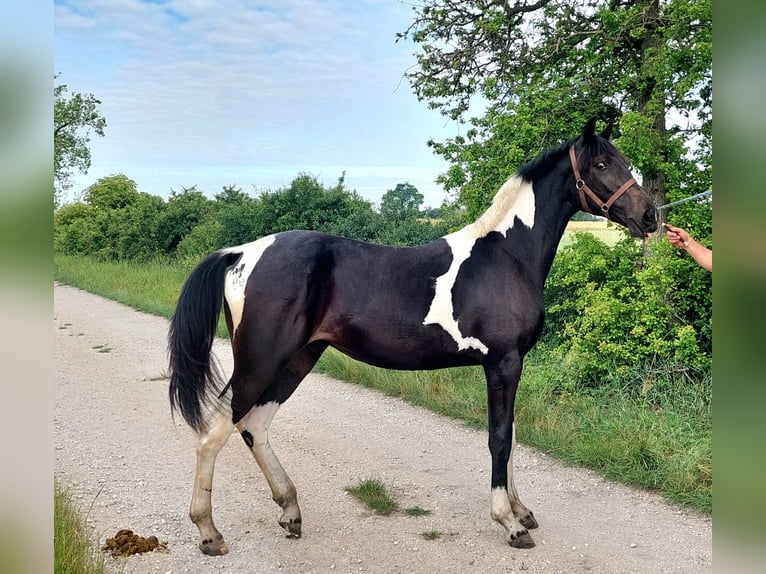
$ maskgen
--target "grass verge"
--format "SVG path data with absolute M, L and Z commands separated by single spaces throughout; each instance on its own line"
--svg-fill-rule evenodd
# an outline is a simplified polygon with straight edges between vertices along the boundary
M 604 389 L 563 392 L 557 382 L 558 365 L 538 351 L 533 351 L 527 358 L 516 402 L 517 439 L 551 454 L 567 462 L 596 469 L 609 478 L 628 484 L 660 492 L 670 500 L 699 511 L 710 512 L 712 508 L 712 410 L 709 401 L 698 399 L 704 393 L 701 389 L 671 387 L 670 391 L 654 397 L 632 394 L 616 386 Z M 338 378 L 372 388 L 465 422 L 473 427 L 486 429 L 487 408 L 484 377 L 481 368 L 466 368 L 431 371 L 387 371 L 359 363 L 329 348 L 320 360 L 316 370 Z M 170 318 L 180 287 L 191 269 L 160 262 L 146 265 L 98 262 L 92 259 L 57 255 L 54 260 L 55 280 L 119 301 L 139 310 Z M 222 320 L 219 324 L 219 335 L 226 336 Z
M 98 550 L 98 541 L 93 538 L 79 510 L 73 502 L 69 492 L 63 489 L 56 483 L 54 487 L 54 574 L 107 574 L 106 559 L 105 555 Z
M 515 416 L 518 440 L 548 453 L 569 463 L 596 469 L 607 477 L 626 484 L 660 492 L 672 501 L 702 512 L 712 512 L 712 412 L 709 404 L 694 400 L 692 389 L 687 397 L 665 398 L 665 403 L 634 396 L 618 389 L 601 390 L 597 392 L 564 393 L 558 388 L 554 365 L 546 363 L 546 358 L 533 351 L 528 357 L 517 395 Z M 463 421 L 476 428 L 487 429 L 487 404 L 483 371 L 478 366 L 427 372 L 389 371 L 362 364 L 330 348 L 320 360 L 317 370 L 339 379 L 352 381 Z

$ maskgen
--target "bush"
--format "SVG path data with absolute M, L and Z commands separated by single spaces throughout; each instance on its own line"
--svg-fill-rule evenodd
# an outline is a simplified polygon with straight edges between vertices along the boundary
M 54 252 L 71 255 L 82 255 L 94 253 L 94 245 L 100 232 L 95 221 L 95 211 L 92 207 L 80 202 L 63 206 L 54 213 Z
M 547 320 L 541 344 L 561 361 L 561 385 L 568 389 L 618 384 L 624 386 L 634 385 L 637 391 L 645 390 L 646 375 L 659 369 L 665 372 L 660 378 L 671 380 L 698 380 L 710 372 L 712 343 L 710 274 L 671 251 L 666 242 L 650 243 L 651 256 L 646 258 L 635 240 L 625 239 L 611 248 L 595 237 L 576 233 L 575 241 L 558 254 L 546 284 Z
M 191 188 L 185 188 L 180 192 L 172 191 L 158 222 L 158 239 L 161 252 L 174 257 L 177 247 L 181 242 L 192 230 L 196 226 L 205 220 L 213 210 L 213 201 L 208 198 L 193 185 Z

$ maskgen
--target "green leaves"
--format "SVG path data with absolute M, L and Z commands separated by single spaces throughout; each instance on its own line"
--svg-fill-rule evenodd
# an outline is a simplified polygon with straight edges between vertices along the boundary
M 54 214 L 54 247 L 57 253 L 96 256 L 102 259 L 144 261 L 156 258 L 177 258 L 183 261 L 196 261 L 218 248 L 246 243 L 271 233 L 296 229 L 315 230 L 356 239 L 395 245 L 413 245 L 427 243 L 447 233 L 450 227 L 456 225 L 456 216 L 449 210 L 429 210 L 427 218 L 421 211 L 423 197 L 413 185 L 399 184 L 384 195 L 380 213 L 374 211 L 372 204 L 344 186 L 343 176 L 333 187 L 326 187 L 314 176 L 302 173 L 296 176 L 287 188 L 263 191 L 254 198 L 234 186 L 225 186 L 212 200 L 194 186 L 172 192 L 167 201 L 157 196 L 138 192 L 134 181 L 122 174 L 102 178 L 85 190 L 83 201 L 62 206 Z
M 617 119 L 626 146 L 620 145 L 643 175 L 643 184 L 659 204 L 664 204 L 666 195 L 686 184 L 686 179 L 700 179 L 697 173 L 711 173 L 712 63 L 712 12 L 710 0 L 640 0 L 628 3 L 597 1 L 520 3 L 516 2 L 457 3 L 452 0 L 427 0 L 414 9 L 414 22 L 402 36 L 411 38 L 422 50 L 416 54 L 418 66 L 407 73 L 417 97 L 455 121 L 472 126 L 464 136 L 429 145 L 454 166 L 441 179 L 448 190 L 456 192 L 456 204 L 466 208 L 471 218 L 487 208 L 494 192 L 524 161 L 578 133 L 586 117 Z
M 83 94 L 75 92 L 70 95 L 66 83 L 54 86 L 54 181 L 55 185 L 54 198 L 56 204 L 61 193 L 71 186 L 70 179 L 74 169 L 86 174 L 91 164 L 90 150 L 88 146 L 92 132 L 103 137 L 107 122 L 98 109 L 101 102 L 91 94 Z
M 615 383 L 636 385 L 635 391 L 640 391 L 642 383 L 641 373 L 650 368 L 667 368 L 666 378 L 671 379 L 681 374 L 692 379 L 709 371 L 712 358 L 712 294 L 710 274 L 685 259 L 665 241 L 650 245 L 651 255 L 645 258 L 638 242 L 628 238 L 611 248 L 589 234 L 580 233 L 573 244 L 562 249 L 556 257 L 546 285 L 545 297 L 547 312 L 542 344 L 560 358 L 562 365 L 560 376 L 565 387 L 598 387 Z

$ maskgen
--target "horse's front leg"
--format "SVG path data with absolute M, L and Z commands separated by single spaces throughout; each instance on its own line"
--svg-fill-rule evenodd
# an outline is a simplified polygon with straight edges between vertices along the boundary
M 196 451 L 196 465 L 193 492 L 189 515 L 192 521 L 198 527 L 200 534 L 199 548 L 204 554 L 214 556 L 228 553 L 228 549 L 221 534 L 214 525 L 212 514 L 211 495 L 215 462 L 218 454 L 232 433 L 234 426 L 231 420 L 231 413 L 226 409 L 221 409 L 212 419 L 208 427 L 199 434 Z
M 490 502 L 491 516 L 506 529 L 506 540 L 511 546 L 519 548 L 530 548 L 536 545 L 526 529 L 537 525 L 528 509 L 519 501 L 513 481 L 512 450 L 515 436 L 514 431 L 514 409 L 515 397 L 522 368 L 522 357 L 516 352 L 512 352 L 496 362 L 486 364 L 484 368 L 487 380 L 489 431 L 489 447 L 492 459 L 491 485 L 492 489 Z
M 507 467 L 508 479 L 508 493 L 511 506 L 514 515 L 525 528 L 529 529 L 534 529 L 539 526 L 532 512 L 521 502 L 514 483 L 514 469 L 513 458 L 516 448 L 515 421 L 512 426 L 512 440 L 509 459 Z

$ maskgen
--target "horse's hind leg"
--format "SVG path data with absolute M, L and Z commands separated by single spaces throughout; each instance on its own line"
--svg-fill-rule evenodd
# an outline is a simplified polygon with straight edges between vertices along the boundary
M 293 356 L 286 367 L 266 390 L 259 401 L 236 425 L 265 477 L 272 491 L 273 500 L 284 510 L 278 522 L 286 530 L 288 537 L 301 537 L 301 513 L 297 500 L 297 491 L 272 449 L 269 440 L 269 429 L 272 421 L 281 404 L 289 397 L 312 368 L 326 347 L 324 343 L 316 342 L 305 347 Z
M 198 436 L 196 452 L 196 467 L 192 499 L 189 514 L 192 521 L 198 527 L 200 534 L 199 548 L 204 554 L 213 556 L 226 554 L 228 550 L 222 536 L 215 526 L 212 517 L 211 497 L 214 468 L 217 455 L 232 433 L 234 426 L 231 420 L 231 412 L 226 408 L 222 408 L 211 415 L 209 424 Z
M 269 427 L 281 404 L 275 401 L 254 406 L 248 413 L 237 425 L 239 431 L 254 457 L 266 479 L 272 491 L 273 500 L 283 509 L 283 513 L 278 522 L 287 531 L 288 536 L 301 537 L 301 513 L 298 505 L 296 488 L 272 450 L 269 440 Z

